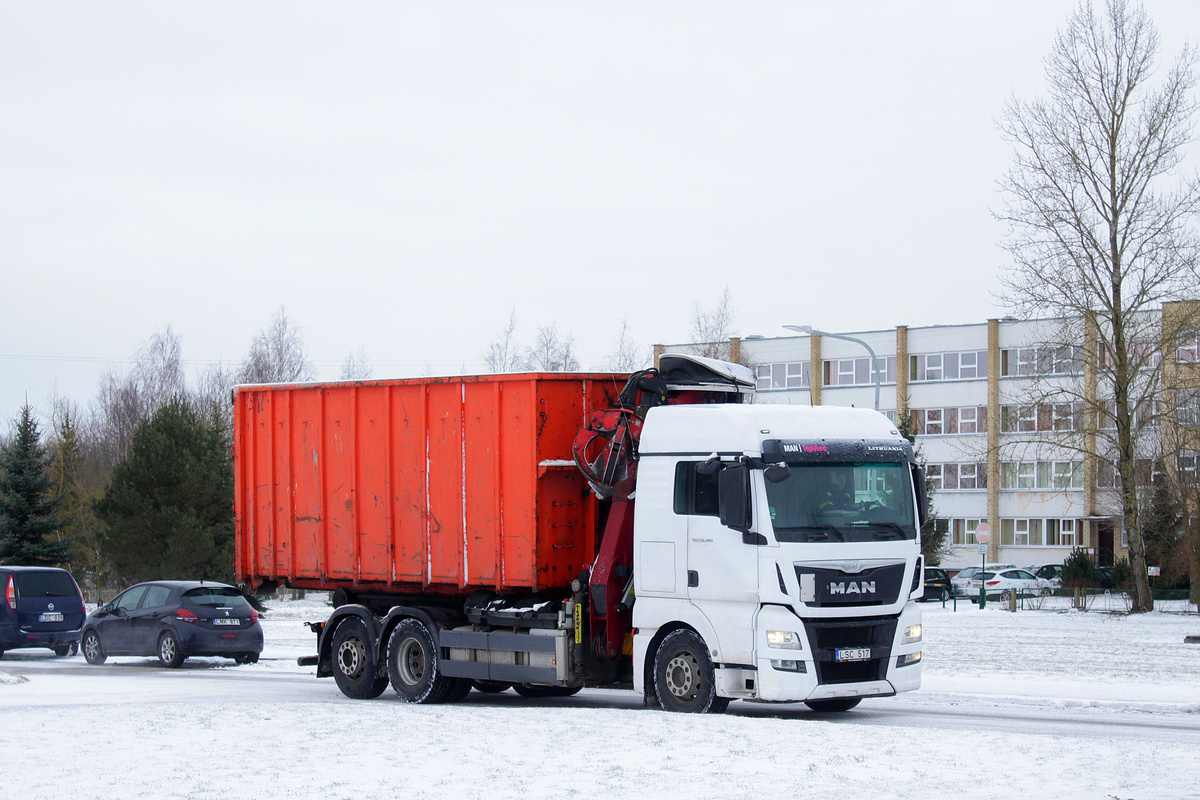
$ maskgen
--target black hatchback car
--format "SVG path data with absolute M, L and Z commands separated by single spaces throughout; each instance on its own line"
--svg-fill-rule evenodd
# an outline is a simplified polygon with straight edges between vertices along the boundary
M 85 613 L 82 595 L 72 575 L 64 569 L 46 567 L 0 566 L 0 657 L 7 650 L 22 648 L 49 648 L 59 657 L 70 655 L 77 649 Z
M 926 567 L 924 571 L 924 589 L 921 600 L 925 601 L 938 600 L 945 602 L 953 596 L 953 590 L 951 579 L 946 571 L 939 567 Z
M 238 589 L 224 584 L 207 581 L 156 581 L 134 585 L 89 615 L 83 627 L 80 646 L 88 663 L 101 664 L 110 656 L 157 656 L 164 666 L 176 668 L 189 656 L 223 656 L 232 658 L 238 663 L 256 663 L 263 648 L 263 632 L 256 612 Z

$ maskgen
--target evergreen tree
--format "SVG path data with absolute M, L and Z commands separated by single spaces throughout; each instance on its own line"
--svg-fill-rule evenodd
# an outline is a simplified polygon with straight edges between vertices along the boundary
M 928 507 L 928 516 L 921 530 L 921 550 L 927 565 L 939 565 L 944 555 L 947 545 L 948 533 L 946 529 L 937 525 L 936 510 L 933 501 L 935 488 L 927 476 L 925 489 Z M 906 414 L 898 416 L 896 424 L 899 432 L 913 444 L 914 457 L 923 470 L 927 473 L 927 461 L 916 441 L 916 428 L 912 416 Z
M 57 566 L 66 561 L 67 543 L 51 538 L 61 527 L 57 511 L 62 497 L 53 490 L 49 455 L 41 440 L 41 434 L 30 406 L 25 405 L 16 421 L 14 437 L 0 455 L 0 562 L 12 565 Z
M 232 464 L 229 444 L 219 419 L 214 414 L 203 415 L 185 399 L 177 398 L 159 409 L 135 431 L 128 456 L 115 467 L 110 485 L 94 509 L 106 529 L 99 536 L 102 552 L 117 574 L 129 582 L 153 579 L 198 579 L 231 580 L 233 571 Z

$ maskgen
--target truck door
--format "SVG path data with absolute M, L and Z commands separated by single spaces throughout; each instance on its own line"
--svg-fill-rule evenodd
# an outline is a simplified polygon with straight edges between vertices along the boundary
M 705 475 L 696 471 L 697 462 L 681 462 L 677 468 L 688 471 L 689 493 L 689 512 L 687 520 L 687 588 L 689 600 L 700 609 L 718 633 L 722 650 L 715 661 L 747 663 L 751 662 L 753 638 L 751 621 L 758 604 L 758 550 L 756 533 L 745 534 L 721 524 L 717 496 L 717 474 Z

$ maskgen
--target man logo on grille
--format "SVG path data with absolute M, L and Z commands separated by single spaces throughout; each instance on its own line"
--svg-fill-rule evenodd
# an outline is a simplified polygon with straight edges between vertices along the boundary
M 831 582 L 828 587 L 831 595 L 867 594 L 865 593 L 876 594 L 876 581 L 850 581 L 848 582 Z

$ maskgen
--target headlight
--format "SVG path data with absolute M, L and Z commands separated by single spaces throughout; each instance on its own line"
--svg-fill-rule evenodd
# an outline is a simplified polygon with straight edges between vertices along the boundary
M 905 628 L 904 635 L 902 641 L 903 644 L 909 644 L 921 641 L 922 637 L 922 625 L 918 624 L 914 625 L 911 625 Z
M 920 662 L 922 656 L 921 652 L 916 652 L 916 653 L 898 656 L 896 664 L 897 667 L 902 667 Z
M 793 631 L 784 631 L 768 630 L 766 633 L 768 645 L 770 648 L 802 650 L 800 639 L 797 633 Z
M 770 662 L 773 668 L 780 671 L 784 671 L 806 673 L 806 666 L 804 661 L 792 660 L 778 660 L 772 659 Z

